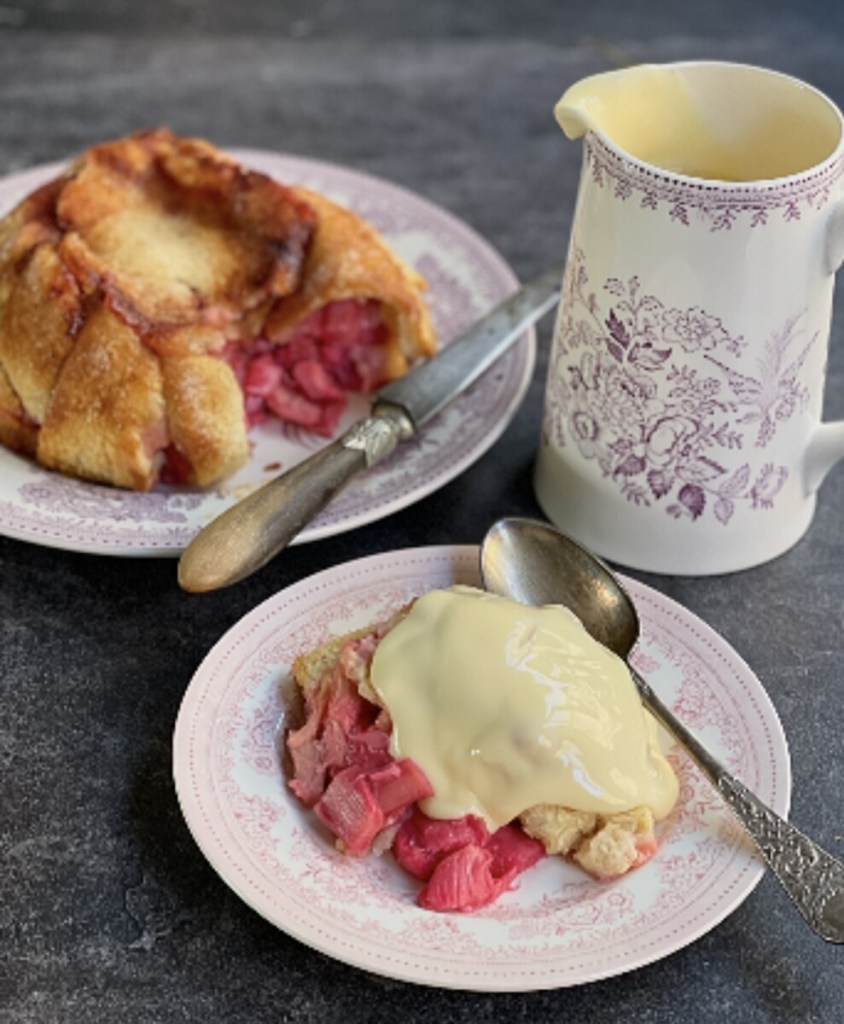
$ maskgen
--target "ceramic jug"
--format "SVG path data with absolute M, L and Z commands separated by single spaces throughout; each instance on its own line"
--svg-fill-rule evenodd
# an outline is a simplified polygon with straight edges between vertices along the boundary
M 659 573 L 705 575 L 748 568 L 781 554 L 799 540 L 812 522 L 818 488 L 830 467 L 844 454 L 844 424 L 821 421 L 835 271 L 844 258 L 844 135 L 840 110 L 815 88 L 774 71 L 734 64 L 696 62 L 633 68 L 588 78 L 567 90 L 555 111 L 567 136 L 583 138 L 583 163 L 548 371 L 542 432 L 534 478 L 537 500 L 553 523 L 612 562 Z

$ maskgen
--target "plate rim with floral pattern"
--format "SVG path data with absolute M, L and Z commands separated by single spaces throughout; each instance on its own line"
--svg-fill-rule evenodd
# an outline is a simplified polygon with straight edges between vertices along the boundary
M 198 846 L 220 877 L 251 907 L 287 934 L 335 959 L 383 976 L 438 987 L 485 991 L 525 991 L 583 984 L 632 970 L 671 954 L 707 933 L 742 903 L 762 877 L 764 865 L 729 812 L 687 757 L 674 747 L 667 752 L 679 775 L 681 796 L 673 814 L 658 826 L 660 849 L 649 863 L 610 885 L 597 883 L 558 858 L 545 858 L 492 906 L 472 914 L 439 914 L 419 909 L 413 901 L 418 884 L 398 869 L 390 855 L 349 858 L 336 851 L 313 813 L 300 806 L 284 784 L 277 747 L 291 684 L 288 672 L 294 655 L 331 637 L 376 621 L 415 595 L 456 582 L 479 585 L 477 546 L 414 547 L 363 557 L 314 574 L 278 592 L 243 617 L 210 650 L 187 687 L 173 733 L 173 773 L 181 811 Z M 776 710 L 758 679 L 727 641 L 684 607 L 641 582 L 624 578 L 642 619 L 642 639 L 633 660 L 659 693 L 729 767 L 781 815 L 788 813 L 791 783 L 788 747 Z
M 0 446 L 0 535 L 60 549 L 127 557 L 179 555 L 200 529 L 249 491 L 328 443 L 325 439 L 277 422 L 250 431 L 250 462 L 221 485 L 204 490 L 160 488 L 148 493 L 124 491 L 63 476 L 36 465 L 32 460 Z M 445 345 L 518 287 L 517 276 L 496 249 L 464 221 L 413 191 L 361 170 L 309 157 L 254 149 L 232 149 L 231 154 L 247 166 L 290 184 L 303 184 L 355 209 L 380 229 L 395 248 L 428 279 L 431 311 L 437 333 Z M 451 481 L 481 457 L 497 441 L 518 410 L 533 376 L 536 332 L 531 328 L 475 383 L 384 462 L 356 479 L 300 533 L 293 543 L 314 541 L 365 525 L 412 505 Z M 34 188 L 65 170 L 66 162 L 44 164 L 0 178 L 0 216 Z M 334 437 L 370 410 L 368 401 L 354 395 Z

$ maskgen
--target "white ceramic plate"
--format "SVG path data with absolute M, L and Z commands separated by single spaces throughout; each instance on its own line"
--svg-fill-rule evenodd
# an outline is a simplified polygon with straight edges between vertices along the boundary
M 627 971 L 670 954 L 707 932 L 740 904 L 759 881 L 764 867 L 714 792 L 680 751 L 668 752 L 682 781 L 679 805 L 660 830 L 661 848 L 653 861 L 614 884 L 598 884 L 558 858 L 546 858 L 494 905 L 472 915 L 439 914 L 419 909 L 414 902 L 417 883 L 398 869 L 390 856 L 349 859 L 336 852 L 313 814 L 302 808 L 285 787 L 278 763 L 277 740 L 293 656 L 339 633 L 373 622 L 415 595 L 453 582 L 478 583 L 477 547 L 429 547 L 371 556 L 319 573 L 271 597 L 234 626 L 207 655 L 186 692 L 174 734 L 174 775 L 182 811 L 199 846 L 224 881 L 255 910 L 290 935 L 337 959 L 383 975 L 429 985 L 478 990 L 528 990 L 575 985 Z M 627 581 L 643 620 L 643 638 L 635 663 L 674 709 L 745 783 L 784 816 L 789 806 L 790 769 L 787 745 L 775 711 L 756 676 L 720 636 L 675 602 L 634 581 Z
M 178 555 L 201 528 L 240 497 L 325 444 L 325 440 L 276 422 L 251 431 L 252 451 L 248 464 L 220 487 L 207 490 L 158 491 L 142 495 L 77 481 L 41 469 L 29 460 L 0 447 L 0 534 L 63 549 L 128 556 Z M 425 276 L 429 285 L 428 299 L 440 342 L 445 344 L 517 288 L 517 278 L 495 250 L 468 226 L 440 208 L 401 187 L 346 168 L 291 156 L 244 150 L 233 153 L 243 163 L 287 183 L 301 183 L 357 211 L 379 228 L 399 253 Z M 297 537 L 296 542 L 312 541 L 369 523 L 418 501 L 460 474 L 494 444 L 517 411 L 531 378 L 535 356 L 535 333 L 530 330 L 471 388 L 386 461 L 356 480 Z M 0 179 L 0 216 L 29 192 L 61 171 L 63 165 L 51 164 Z M 368 410 L 368 403 L 358 396 L 338 427 L 338 434 Z

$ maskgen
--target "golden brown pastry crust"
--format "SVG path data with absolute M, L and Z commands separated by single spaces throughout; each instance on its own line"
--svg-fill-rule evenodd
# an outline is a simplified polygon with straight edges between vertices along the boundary
M 22 406 L 4 371 L 0 367 L 0 444 L 34 457 L 37 445 L 38 429 L 36 424 L 28 419 Z
M 243 425 L 243 403 L 240 390 L 230 367 L 219 359 L 206 354 L 162 360 L 164 392 L 169 438 L 180 452 L 188 453 L 194 468 L 194 483 L 205 486 L 234 472 L 247 458 L 248 446 Z
M 434 333 L 420 294 L 424 282 L 392 254 L 377 234 L 357 216 L 305 190 L 282 185 L 262 174 L 247 170 L 203 140 L 182 138 L 158 129 L 87 149 L 60 177 L 35 191 L 0 221 L 0 443 L 34 455 L 43 465 L 67 474 L 140 490 L 155 485 L 167 451 L 177 450 L 186 482 L 206 487 L 242 466 L 248 455 L 243 394 L 232 370 L 220 358 L 228 341 L 271 335 L 281 345 L 306 314 L 339 298 L 377 298 L 389 329 L 387 378 L 402 374 L 412 358 L 433 352 Z
M 266 332 L 271 339 L 284 342 L 310 314 L 334 301 L 350 298 L 361 299 L 373 298 L 382 303 L 382 315 L 389 329 L 387 371 L 391 378 L 401 376 L 413 360 L 433 354 L 436 346 L 435 335 L 428 311 L 419 296 L 426 286 L 423 278 L 395 255 L 375 229 L 352 212 L 305 188 L 294 186 L 292 191 L 317 211 L 317 225 L 306 261 L 302 284 L 295 294 L 275 304 L 267 319 Z
M 64 362 L 73 346 L 75 333 L 81 320 L 82 296 L 76 281 L 61 261 L 55 245 L 45 241 L 37 245 L 21 260 L 19 273 L 8 283 L 0 337 L 0 361 L 28 416 L 36 423 L 44 422 L 49 400 Z
M 243 168 L 201 140 L 180 139 L 165 131 L 145 133 L 88 150 L 73 170 L 58 199 L 56 214 L 66 247 L 72 239 L 75 270 L 81 278 L 87 270 L 97 286 L 123 297 L 140 316 L 159 326 L 200 323 L 222 328 L 241 319 L 243 312 L 291 292 L 298 283 L 301 261 L 315 222 L 311 210 L 288 189 L 265 176 Z
M 92 310 L 81 329 L 54 388 L 40 433 L 37 452 L 39 461 L 48 468 L 95 480 L 107 481 L 121 487 L 144 490 L 157 478 L 157 454 L 166 444 L 165 415 L 160 361 L 141 341 L 134 330 L 103 302 Z
M 241 393 L 231 371 L 216 359 L 191 364 L 192 357 L 222 350 L 229 335 L 254 326 L 274 301 L 296 287 L 314 222 L 314 212 L 287 188 L 243 168 L 201 140 L 183 139 L 163 130 L 138 134 L 88 150 L 61 176 L 27 197 L 0 224 L 0 409 L 3 413 L 2 443 L 34 454 L 42 465 L 73 475 L 136 489 L 147 489 L 157 481 L 163 450 L 172 442 L 183 443 L 191 483 L 205 484 L 235 469 L 247 456 Z M 211 401 L 223 411 L 214 442 L 196 425 Z M 165 412 L 165 378 L 171 396 L 201 396 L 195 409 Z M 190 389 L 178 367 L 192 366 Z M 180 365 L 169 373 L 163 365 L 172 358 Z

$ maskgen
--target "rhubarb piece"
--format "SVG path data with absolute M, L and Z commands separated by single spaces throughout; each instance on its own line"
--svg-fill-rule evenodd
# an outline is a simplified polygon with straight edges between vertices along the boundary
M 432 795 L 433 791 L 427 779 L 413 762 L 404 759 L 391 762 L 382 768 L 367 772 L 353 764 L 334 775 L 321 799 L 314 806 L 315 812 L 336 837 L 341 848 L 352 856 L 368 853 L 379 833 L 396 822 L 419 800 Z
M 490 835 L 482 819 L 469 815 L 456 819 L 431 819 L 419 809 L 415 808 L 412 814 L 403 824 L 396 835 L 393 848 L 398 863 L 413 876 L 424 881 L 429 879 L 437 866 L 447 855 L 468 845 L 483 846 Z
M 492 871 L 493 856 L 490 851 L 481 846 L 470 844 L 455 850 L 438 863 L 430 879 L 418 895 L 417 902 L 421 907 L 436 911 L 471 912 L 491 903 L 507 888 L 510 880 L 508 876 L 494 878 Z
M 482 844 L 472 843 L 462 846 L 445 855 L 437 864 L 427 883 L 418 896 L 419 905 L 431 910 L 444 911 L 471 912 L 491 903 L 512 886 L 514 879 L 545 856 L 545 850 L 541 843 L 528 837 L 516 826 L 506 825 L 492 833 Z
M 444 820 L 430 819 L 417 807 L 396 834 L 393 849 L 399 864 L 410 873 L 426 882 L 418 897 L 419 905 L 434 910 L 463 912 L 477 909 L 490 903 L 509 887 L 518 875 L 534 865 L 546 855 L 542 843 L 529 837 L 517 826 L 506 825 L 490 834 L 482 820 L 472 815 Z

